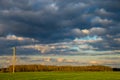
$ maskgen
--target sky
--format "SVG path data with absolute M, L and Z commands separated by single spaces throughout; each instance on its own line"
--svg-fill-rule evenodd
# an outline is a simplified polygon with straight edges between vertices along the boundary
M 0 0 L 0 67 L 4 67 L 10 65 L 11 65 L 12 59 L 12 48 L 16 46 L 17 52 L 17 60 L 16 64 L 34 64 L 55 65 L 71 65 L 75 66 L 86 65 L 104 65 L 114 67 L 120 67 L 120 15 L 120 0 L 65 0 Z

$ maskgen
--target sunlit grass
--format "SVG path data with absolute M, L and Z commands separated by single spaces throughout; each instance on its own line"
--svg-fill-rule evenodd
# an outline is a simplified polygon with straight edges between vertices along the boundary
M 10 73 L 0 73 L 0 80 L 120 80 L 120 72 L 18 72 L 14 74 Z

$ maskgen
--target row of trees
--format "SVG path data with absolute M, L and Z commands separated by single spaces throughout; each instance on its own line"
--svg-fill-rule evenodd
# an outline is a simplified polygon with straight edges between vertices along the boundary
M 98 65 L 94 66 L 96 65 L 90 66 L 58 66 L 44 65 L 16 65 L 15 68 L 15 72 L 30 72 L 45 71 L 112 71 L 113 69 L 109 67 L 105 66 Z M 13 68 L 12 66 L 7 67 L 9 68 L 4 68 L 0 70 L 3 72 L 12 72 Z

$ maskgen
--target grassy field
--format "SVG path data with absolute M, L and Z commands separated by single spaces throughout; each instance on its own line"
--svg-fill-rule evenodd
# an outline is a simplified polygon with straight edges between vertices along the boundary
M 0 73 L 0 80 L 120 80 L 120 72 L 19 72 L 14 74 L 10 73 Z

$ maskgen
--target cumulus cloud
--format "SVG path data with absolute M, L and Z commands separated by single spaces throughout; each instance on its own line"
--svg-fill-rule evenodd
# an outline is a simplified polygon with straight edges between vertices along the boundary
M 102 35 L 106 33 L 106 29 L 104 28 L 96 27 L 94 27 L 89 30 L 90 32 L 90 34 Z
M 76 29 L 73 29 L 72 28 L 71 33 L 78 36 L 82 35 L 82 31 L 78 28 L 74 28 Z
M 73 63 L 78 62 L 72 59 L 68 59 L 64 61 L 68 63 Z
M 114 41 L 117 41 L 119 45 L 120 41 L 120 38 L 114 38 Z
M 51 60 L 51 58 L 47 57 L 49 58 L 44 58 L 44 61 L 50 62 Z
M 2 50 L 0 50 L 1 53 L 2 53 L 1 55 L 5 55 L 8 54 L 8 55 L 11 55 L 12 52 L 12 47 L 15 47 L 15 46 L 21 46 L 21 45 L 30 45 L 30 44 L 35 44 L 35 43 L 38 43 L 39 41 L 34 39 L 34 38 L 28 38 L 28 37 L 20 37 L 15 35 L 8 35 L 4 37 L 0 37 L 0 48 L 2 48 Z M 6 54 L 5 53 L 6 53 Z
M 86 44 L 82 45 L 80 45 L 79 48 L 85 50 L 95 50 L 98 49 L 90 45 Z
M 39 42 L 39 41 L 34 39 L 34 38 L 21 37 L 14 35 L 8 35 L 5 37 L 0 37 L 0 40 L 11 41 L 19 41 L 23 42 L 25 41 L 28 42 L 26 41 L 31 42 Z
M 27 53 L 32 54 L 48 55 L 83 55 L 85 54 L 81 54 L 83 53 L 87 53 L 91 50 L 91 53 L 95 53 L 97 49 L 98 50 L 99 50 L 101 49 L 97 46 L 94 46 L 94 44 L 96 44 L 100 43 L 104 41 L 101 37 L 97 36 L 85 36 L 87 37 L 77 38 L 76 38 L 68 42 L 64 41 L 66 42 L 53 43 L 49 44 L 39 44 L 31 45 L 19 46 L 17 47 L 18 51 L 21 51 L 18 53 L 21 53 L 21 55 L 26 52 L 27 55 Z M 88 52 L 84 52 L 84 50 L 87 51 L 88 51 Z M 80 54 L 78 53 L 80 52 L 82 53 Z M 25 50 L 30 50 L 28 51 L 27 51 Z M 28 52 L 30 51 L 31 51 L 32 52 Z M 103 51 L 102 53 L 104 53 Z
M 97 16 L 98 17 L 93 18 L 91 22 L 94 24 L 101 23 L 99 24 L 105 25 L 110 24 L 114 21 L 107 19 L 103 19 Z
M 61 66 L 65 65 L 78 66 L 93 65 L 105 65 L 113 67 L 120 67 L 119 65 L 120 63 L 119 64 L 120 57 L 118 56 L 108 56 L 110 57 L 106 56 L 97 56 L 96 58 L 93 56 L 68 56 L 71 58 L 66 57 L 62 58 L 59 56 L 17 56 L 17 60 L 16 65 L 20 65 L 21 63 L 21 65 L 34 64 L 50 65 L 63 65 Z M 12 56 L 0 56 L 0 61 L 1 59 L 0 63 L 0 65 L 1 63 L 0 68 L 3 67 L 9 67 L 7 66 L 12 65 Z
M 25 46 L 21 46 L 17 48 L 21 48 L 25 49 L 23 48 L 27 49 L 25 48 L 30 49 L 34 49 L 39 51 L 43 54 L 50 51 L 56 47 L 53 46 L 51 47 L 47 45 L 29 45 Z
M 93 27 L 89 29 L 85 29 L 81 30 L 78 28 L 72 29 L 71 33 L 72 31 L 72 35 L 73 34 L 77 36 L 86 35 L 102 35 L 106 33 L 106 29 L 105 28 L 97 27 Z
M 67 49 L 71 46 L 68 46 L 72 44 L 66 43 L 56 43 L 58 44 L 55 43 L 53 44 L 38 44 L 32 45 L 18 46 L 17 48 L 24 51 L 23 49 L 32 49 L 38 51 L 37 53 L 40 54 L 44 54 L 42 55 L 47 54 L 57 54 L 55 55 L 59 54 L 58 55 L 62 53 L 63 51 L 67 51 Z M 30 53 L 30 52 L 29 51 L 29 53 Z
M 99 9 L 98 8 L 95 12 L 98 14 L 105 15 L 112 15 L 113 13 L 107 11 L 103 8 Z
M 78 42 L 83 43 L 87 43 L 87 42 L 91 43 L 98 42 L 104 40 L 100 37 L 96 36 L 89 37 L 91 36 L 85 36 L 87 37 L 79 38 L 75 38 L 74 41 L 80 43 Z
M 54 3 L 53 3 L 48 6 L 47 7 L 48 10 L 51 10 L 54 11 L 52 10 L 56 11 L 60 8 Z
M 113 40 L 120 41 L 120 38 L 116 38 Z
M 57 60 L 58 62 L 62 62 L 66 59 L 61 58 L 58 58 Z
M 90 61 L 89 63 L 93 65 L 98 65 L 100 63 L 96 61 Z
M 32 38 L 20 37 L 15 36 L 17 35 L 7 35 L 6 38 L 6 40 L 12 40 L 25 41 L 30 41 L 28 40 L 35 42 L 36 42 L 38 41 Z
M 83 34 L 89 34 L 90 33 L 89 30 L 85 29 L 83 30 L 81 30 Z

